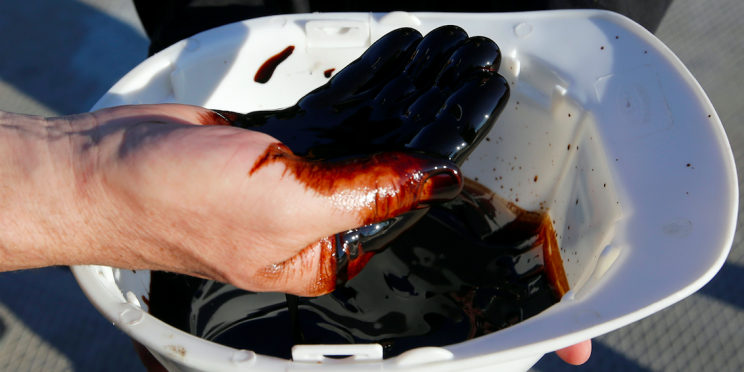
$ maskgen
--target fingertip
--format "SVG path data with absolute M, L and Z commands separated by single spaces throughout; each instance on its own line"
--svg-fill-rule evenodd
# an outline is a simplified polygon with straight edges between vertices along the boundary
M 448 91 L 456 88 L 464 82 L 471 75 L 476 71 L 498 71 L 501 61 L 501 52 L 497 44 L 487 37 L 479 36 L 469 38 L 456 49 L 452 54 L 450 58 L 451 62 L 444 66 L 437 79 L 436 84 L 443 89 Z
M 421 40 L 405 70 L 417 87 L 420 88 L 433 82 L 458 46 L 468 39 L 468 35 L 461 27 L 450 25 L 446 25 L 438 28 L 430 32 Z
M 423 37 L 419 31 L 411 28 L 401 28 L 388 33 L 373 43 L 363 55 L 361 58 L 367 65 L 380 67 L 388 60 L 392 58 L 396 59 L 403 56 L 410 47 L 417 44 Z
M 567 363 L 573 365 L 581 365 L 587 362 L 591 355 L 592 346 L 591 344 L 591 340 L 587 340 L 582 342 L 568 347 L 563 349 L 557 350 L 556 353 L 559 357 Z

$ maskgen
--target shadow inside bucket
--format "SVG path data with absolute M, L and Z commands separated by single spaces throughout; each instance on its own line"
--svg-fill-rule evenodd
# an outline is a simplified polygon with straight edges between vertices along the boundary
M 428 346 L 446 346 L 482 336 L 513 325 L 538 314 L 561 299 L 553 291 L 548 273 L 551 267 L 544 258 L 553 229 L 541 230 L 546 224 L 539 214 L 530 214 L 514 223 L 495 228 L 496 232 L 484 238 L 476 234 L 483 225 L 475 222 L 479 212 L 468 207 L 462 197 L 446 207 L 432 209 L 420 222 L 404 233 L 384 251 L 376 255 L 359 275 L 329 294 L 315 298 L 286 296 L 280 293 L 256 293 L 244 291 L 227 284 L 161 272 L 151 272 L 149 312 L 174 327 L 209 340 L 238 349 L 246 349 L 261 354 L 290 359 L 292 347 L 298 344 L 382 344 L 384 358 L 393 357 L 411 349 Z M 271 340 L 245 336 L 249 334 L 271 334 Z

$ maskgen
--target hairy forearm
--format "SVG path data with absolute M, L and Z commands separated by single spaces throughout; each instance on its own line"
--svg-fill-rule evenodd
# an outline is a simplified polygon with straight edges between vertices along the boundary
M 90 240 L 85 236 L 90 236 L 86 213 L 91 207 L 84 196 L 88 192 L 79 178 L 76 163 L 80 163 L 71 150 L 69 122 L 67 118 L 46 119 L 41 117 L 13 114 L 0 111 L 0 271 L 39 267 L 53 265 L 71 264 L 80 259 Z

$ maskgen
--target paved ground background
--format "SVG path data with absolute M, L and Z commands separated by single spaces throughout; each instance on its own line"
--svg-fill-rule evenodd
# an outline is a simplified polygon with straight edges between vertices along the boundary
M 48 116 L 86 111 L 116 81 L 145 57 L 148 42 L 129 0 L 26 0 L 22 2 L 0 1 L 0 110 Z M 595 340 L 593 356 L 585 366 L 568 367 L 553 355 L 545 356 L 532 371 L 743 371 L 744 365 L 744 230 L 739 229 L 729 258 L 719 274 L 699 292 L 666 310 Z M 0 371 L 143 371 L 127 338 L 99 315 L 89 303 L 66 267 L 0 274 Z M 656 35 L 675 52 L 698 80 L 714 104 L 729 136 L 741 175 L 744 153 L 744 9 L 742 0 L 674 0 Z

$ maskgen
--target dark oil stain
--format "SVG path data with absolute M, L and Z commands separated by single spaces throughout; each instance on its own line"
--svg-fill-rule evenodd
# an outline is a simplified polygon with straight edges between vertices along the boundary
M 263 84 L 269 81 L 278 65 L 287 59 L 293 52 L 295 48 L 294 46 L 289 46 L 282 51 L 266 60 L 261 66 L 256 73 L 254 77 L 254 81 Z
M 198 122 L 202 125 L 209 125 L 232 126 L 231 122 L 229 118 L 230 117 L 234 116 L 234 113 L 229 112 L 213 111 L 209 110 L 198 114 Z
M 221 344 L 240 349 L 249 349 L 264 354 L 287 358 L 292 346 L 299 343 L 348 343 L 338 335 L 353 333 L 355 342 L 373 343 L 383 336 L 385 358 L 392 357 L 414 347 L 429 346 L 444 346 L 492 333 L 531 317 L 560 300 L 569 289 L 555 230 L 547 212 L 529 212 L 500 197 L 481 184 L 466 179 L 463 191 L 455 200 L 436 206 L 408 231 L 401 235 L 386 251 L 377 254 L 365 269 L 364 284 L 352 281 L 336 287 L 334 292 L 318 298 L 287 296 L 287 301 L 243 311 L 236 308 L 234 298 L 249 299 L 252 294 L 233 287 L 208 302 L 200 301 L 225 284 L 202 280 L 199 284 L 190 282 L 193 278 L 158 272 L 152 272 L 151 290 L 165 294 L 153 303 L 153 315 L 180 329 Z M 198 324 L 196 328 L 190 321 L 230 324 L 215 335 Z M 506 210 L 515 218 L 502 227 L 487 222 Z M 371 299 L 382 302 L 375 304 L 376 315 L 365 314 L 357 304 Z M 415 308 L 402 311 L 384 300 L 414 299 L 403 306 Z M 246 336 L 270 331 L 275 339 L 267 344 L 263 338 Z M 238 318 L 225 319 L 224 306 L 231 306 L 231 313 Z M 428 323 L 428 331 L 420 334 L 415 326 Z M 412 250 L 413 245 L 428 253 L 423 257 Z M 212 290 L 207 294 L 205 285 L 210 283 Z M 445 306 L 446 312 L 438 311 L 439 306 Z M 192 318 L 195 310 L 200 317 Z M 520 270 L 514 270 L 521 260 Z M 431 300 L 440 305 L 432 307 Z M 181 293 L 176 299 L 172 293 Z M 443 270 L 451 274 L 442 276 Z M 394 264 L 398 269 L 390 271 Z
M 420 207 L 424 203 L 451 200 L 461 191 L 462 180 L 456 164 L 444 159 L 438 159 L 416 153 L 388 152 L 353 158 L 329 161 L 313 161 L 293 154 L 289 148 L 280 143 L 275 143 L 267 148 L 250 170 L 249 175 L 253 175 L 262 168 L 276 162 L 282 163 L 285 167 L 285 173 L 291 174 L 300 182 L 320 195 L 328 197 L 342 193 L 357 196 L 348 200 L 333 200 L 334 206 L 340 210 L 356 212 L 361 226 L 379 222 Z M 364 205 L 359 205 L 357 200 L 368 200 Z
M 340 334 L 355 334 L 353 343 L 383 343 L 386 358 L 415 347 L 449 345 L 506 328 L 532 316 L 559 301 L 569 288 L 554 229 L 546 212 L 527 212 L 474 181 L 461 179 L 457 168 L 488 131 L 508 100 L 507 81 L 493 73 L 495 68 L 480 65 L 486 55 L 497 67 L 501 57 L 497 46 L 486 38 L 470 38 L 457 26 L 444 26 L 445 32 L 423 38 L 413 29 L 398 29 L 371 46 L 368 53 L 335 75 L 323 88 L 312 92 L 288 109 L 242 114 L 219 111 L 199 117 L 204 125 L 231 125 L 269 134 L 281 142 L 268 147 L 249 172 L 250 177 L 275 162 L 284 166 L 286 176 L 294 177 L 308 189 L 327 197 L 341 191 L 364 194 L 355 200 L 375 200 L 354 210 L 364 227 L 328 237 L 304 249 L 320 250 L 323 270 L 317 283 L 308 292 L 333 292 L 318 298 L 287 296 L 287 302 L 260 309 L 244 321 L 231 323 L 212 341 L 237 348 L 288 358 L 291 347 L 304 339 L 317 343 L 348 343 Z M 150 312 L 172 326 L 190 332 L 193 299 L 205 296 L 199 289 L 211 281 L 152 271 Z M 390 129 L 373 121 L 382 114 L 383 124 L 406 130 L 396 134 L 420 133 L 427 111 L 416 111 L 412 104 L 439 78 L 454 89 L 462 89 L 464 99 L 442 111 L 441 122 L 460 131 L 437 131 L 410 147 L 391 142 Z M 448 303 L 452 311 L 435 313 L 425 302 L 410 303 L 434 334 L 410 335 L 413 324 L 401 317 L 402 309 L 379 304 L 380 319 L 359 318 L 355 300 L 366 296 L 381 300 L 401 296 L 421 296 Z M 411 214 L 416 224 L 388 225 L 405 227 L 385 251 L 369 249 L 369 242 L 354 240 L 368 228 Z M 403 79 L 406 89 L 389 89 L 387 100 L 374 98 L 398 74 L 397 66 L 412 66 L 404 73 L 414 73 L 418 80 Z M 235 289 L 199 310 L 199 319 L 210 316 L 246 292 Z M 381 275 L 385 279 L 368 293 L 356 292 L 353 279 L 365 265 L 364 275 Z M 410 247 L 422 247 L 435 254 L 437 265 L 428 270 Z M 264 275 L 280 275 L 282 269 L 296 264 L 291 260 L 268 267 Z M 456 273 L 452 288 L 440 286 L 442 269 Z M 508 210 L 515 219 L 505 225 L 493 223 L 498 213 Z M 462 64 L 449 65 L 450 55 L 458 48 L 463 51 Z M 471 105 L 479 96 L 498 97 L 482 108 Z M 391 277 L 388 269 L 394 262 L 402 264 L 406 271 Z M 360 87 L 357 71 L 367 71 L 370 66 L 374 72 Z M 429 64 L 443 63 L 444 73 L 426 72 Z M 260 337 L 245 337 L 250 333 L 275 335 L 270 344 Z M 491 118 L 482 125 L 465 124 L 485 115 Z M 366 132 L 343 133 L 338 129 L 343 128 L 364 128 Z M 375 53 L 392 56 L 385 65 Z M 319 98 L 335 104 L 318 108 Z M 419 290 L 407 277 L 418 277 Z M 328 304 L 340 304 L 340 313 L 330 308 Z M 460 84 L 456 76 L 473 76 Z M 442 107 L 441 101 L 424 107 Z M 519 271 L 515 268 L 526 251 Z M 350 207 L 339 200 L 338 208 Z M 393 111 L 390 105 L 400 101 Z

